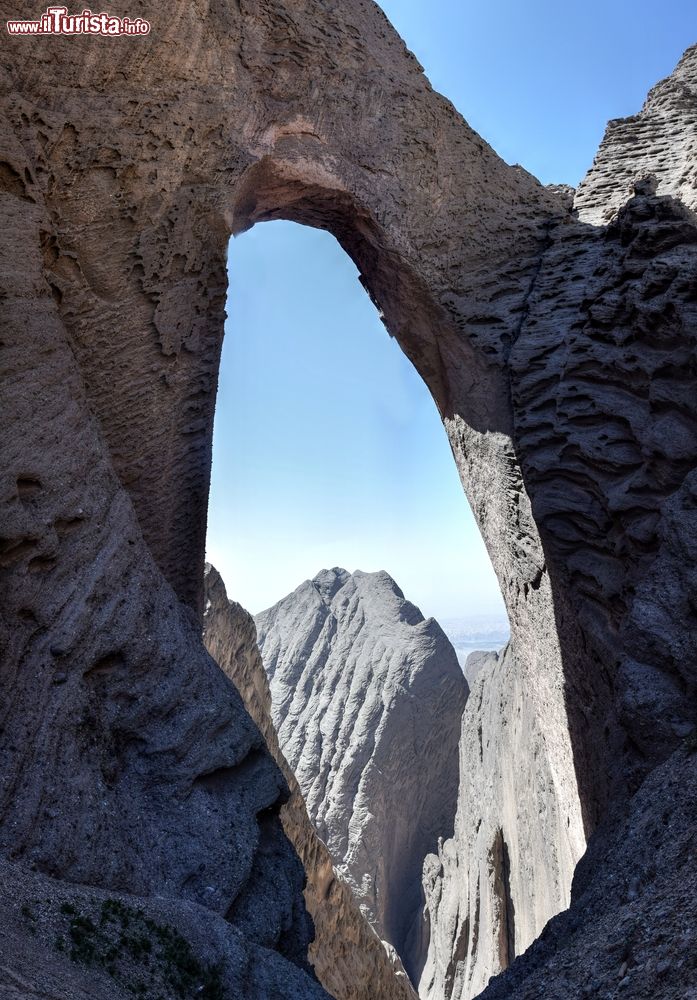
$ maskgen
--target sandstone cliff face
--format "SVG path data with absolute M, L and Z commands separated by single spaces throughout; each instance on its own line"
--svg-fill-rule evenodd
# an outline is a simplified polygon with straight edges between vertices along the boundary
M 255 621 L 238 603 L 228 601 L 223 581 L 213 566 L 207 565 L 205 573 L 204 641 L 210 653 L 239 691 L 247 709 L 266 739 L 266 743 L 288 782 L 291 797 L 281 808 L 280 816 L 285 831 L 303 863 L 307 876 L 305 899 L 315 927 L 315 939 L 308 954 L 320 981 L 335 1000 L 415 1000 L 415 994 L 398 959 L 386 949 L 361 912 L 350 888 L 337 874 L 326 846 L 319 838 L 308 815 L 298 784 L 279 747 L 276 731 L 271 718 L 271 692 L 257 645 Z
M 377 932 L 395 947 L 411 977 L 417 981 L 424 958 L 420 875 L 425 854 L 436 846 L 438 837 L 452 833 L 458 781 L 457 746 L 467 687 L 452 646 L 434 619 L 426 620 L 386 573 L 352 573 L 337 569 L 320 573 L 256 619 L 260 649 L 270 683 L 273 716 L 281 747 L 296 776 L 316 828 Z

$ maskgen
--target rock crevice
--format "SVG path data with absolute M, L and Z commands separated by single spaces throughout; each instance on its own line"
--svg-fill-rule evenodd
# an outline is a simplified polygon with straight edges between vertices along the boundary
M 305 901 L 314 923 L 315 939 L 309 949 L 309 958 L 321 983 L 336 1000 L 372 1000 L 377 996 L 386 1000 L 416 1000 L 416 995 L 396 954 L 385 946 L 362 913 L 350 887 L 336 871 L 329 851 L 317 834 L 305 806 L 300 788 L 281 750 L 272 718 L 270 688 L 258 648 L 254 620 L 239 604 L 228 600 L 223 581 L 213 566 L 207 565 L 205 574 L 204 641 L 210 653 L 237 688 L 247 709 L 263 734 L 269 749 L 288 782 L 291 797 L 280 809 L 281 822 L 306 871 Z

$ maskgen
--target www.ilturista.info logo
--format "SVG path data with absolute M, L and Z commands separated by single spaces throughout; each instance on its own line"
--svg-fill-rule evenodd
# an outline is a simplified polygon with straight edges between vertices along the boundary
M 68 8 L 61 6 L 50 6 L 38 20 L 16 20 L 7 22 L 7 31 L 14 35 L 79 34 L 89 34 L 114 36 L 121 35 L 135 36 L 148 34 L 150 30 L 150 23 L 142 18 L 117 17 L 103 12 L 96 14 L 86 9 L 80 14 L 68 14 Z

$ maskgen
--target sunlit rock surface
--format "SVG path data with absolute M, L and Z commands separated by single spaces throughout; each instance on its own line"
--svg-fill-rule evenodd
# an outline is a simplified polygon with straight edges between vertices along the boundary
M 397 957 L 386 948 L 361 912 L 350 887 L 337 875 L 327 848 L 317 834 L 308 815 L 297 781 L 281 752 L 271 716 L 271 693 L 258 648 L 254 620 L 240 605 L 227 599 L 224 583 L 214 567 L 207 564 L 205 574 L 204 641 L 209 651 L 238 689 L 248 711 L 263 733 L 270 751 L 283 771 L 290 789 L 290 798 L 279 811 L 283 827 L 304 865 L 307 875 L 305 899 L 315 927 L 315 938 L 309 956 L 320 981 L 336 1000 L 372 1000 L 377 996 L 386 1000 L 415 1000 L 415 994 Z
M 427 858 L 424 867 L 424 886 L 430 931 L 428 959 L 419 984 L 419 995 L 426 1000 L 475 997 L 493 976 L 504 969 L 533 942 L 550 917 L 568 906 L 573 870 L 586 845 L 577 803 L 569 789 L 555 785 L 556 755 L 564 740 L 566 719 L 557 713 L 558 700 L 542 687 L 541 676 L 521 672 L 507 648 L 502 654 L 471 654 L 475 670 L 463 719 L 460 746 L 460 785 L 454 837 L 440 844 L 438 852 Z
M 553 783 L 561 815 L 580 816 L 591 845 L 572 894 L 572 910 L 504 978 L 509 1000 L 562 990 L 565 1000 L 619 989 L 664 1000 L 689 997 L 694 922 L 684 890 L 695 880 L 689 808 L 672 779 L 690 777 L 684 747 L 695 725 L 697 418 L 695 370 L 697 231 L 693 209 L 697 51 L 691 49 L 638 115 L 611 127 L 573 209 L 567 191 L 542 186 L 522 168 L 507 166 L 428 82 L 377 6 L 363 0 L 268 0 L 164 5 L 142 0 L 138 11 L 153 27 L 143 38 L 5 36 L 0 71 L 1 364 L 0 621 L 0 855 L 9 870 L 54 879 L 60 888 L 140 896 L 144 906 L 202 907 L 227 939 L 229 989 L 244 997 L 322 996 L 305 969 L 309 933 L 301 896 L 302 870 L 276 815 L 287 789 L 234 688 L 200 645 L 200 621 L 212 427 L 223 328 L 228 236 L 265 219 L 285 218 L 331 230 L 355 261 L 390 330 L 427 384 L 445 424 L 461 477 L 499 579 L 511 626 L 510 673 L 523 679 L 530 716 L 554 720 L 554 743 L 525 763 L 540 810 Z M 32 953 L 22 965 L 20 946 L 3 950 L 2 988 L 30 995 L 84 971 L 15 921 L 12 932 Z M 627 846 L 643 859 L 642 878 L 624 897 Z M 259 948 L 272 953 L 261 982 L 246 975 Z M 664 933 L 679 935 L 680 950 L 659 961 Z M 26 3 L 8 0 L 2 17 L 27 17 Z M 545 866 L 555 866 L 556 843 L 549 841 Z M 2 906 L 0 931 L 15 918 Z M 652 868 L 645 851 L 665 850 Z
M 299 782 L 312 820 L 376 931 L 395 947 L 411 977 L 417 981 L 425 957 L 422 918 L 421 871 L 425 855 L 436 847 L 439 837 L 452 834 L 458 783 L 457 747 L 467 687 L 453 649 L 439 625 L 406 600 L 388 573 L 352 573 L 336 569 L 323 571 L 256 619 L 261 653 L 270 683 L 273 717 L 282 749 Z

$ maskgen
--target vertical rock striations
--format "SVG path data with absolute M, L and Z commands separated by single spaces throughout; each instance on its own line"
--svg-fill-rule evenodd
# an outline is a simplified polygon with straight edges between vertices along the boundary
M 442 836 L 452 831 L 457 789 L 457 745 L 467 688 L 451 644 L 434 619 L 426 620 L 386 573 L 351 573 L 336 569 L 320 573 L 256 619 L 260 648 L 270 682 L 274 719 L 281 747 L 298 780 L 314 823 L 378 933 L 395 947 L 412 979 L 417 980 L 425 957 L 420 878 L 424 858 Z
M 273 756 L 286 777 L 290 790 L 290 799 L 282 806 L 280 814 L 284 829 L 303 863 L 307 876 L 305 899 L 315 926 L 315 939 L 310 948 L 310 959 L 321 982 L 335 1000 L 414 1000 L 415 996 L 399 960 L 384 945 L 361 912 L 350 887 L 337 875 L 328 850 L 317 834 L 308 815 L 298 784 L 279 747 L 276 731 L 271 718 L 271 697 L 268 681 L 258 649 L 254 620 L 238 603 L 228 601 L 223 582 L 215 568 L 207 564 L 205 573 L 204 640 L 209 652 L 236 686 L 248 711 L 262 732 Z
M 566 721 L 558 712 L 558 701 L 546 690 L 542 676 L 521 671 L 507 647 L 502 654 L 474 654 L 468 659 L 481 668 L 472 679 L 470 694 L 463 718 L 460 746 L 460 786 L 454 837 L 440 844 L 437 855 L 429 855 L 424 866 L 424 887 L 430 932 L 429 954 L 418 989 L 423 1000 L 459 1000 L 474 997 L 485 987 L 490 977 L 505 968 L 533 942 L 551 916 L 568 906 L 573 870 L 586 845 L 577 801 L 570 786 L 560 783 L 559 745 L 563 747 Z

